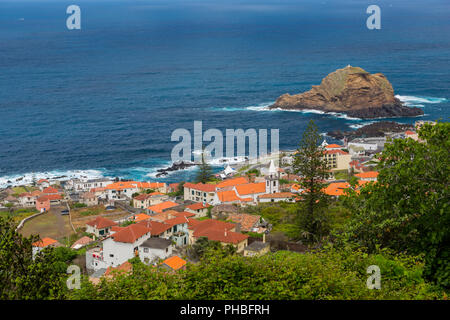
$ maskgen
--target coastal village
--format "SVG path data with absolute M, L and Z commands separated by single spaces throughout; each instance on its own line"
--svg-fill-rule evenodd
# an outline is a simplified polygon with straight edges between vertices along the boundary
M 144 263 L 161 266 L 175 272 L 196 261 L 190 254 L 188 249 L 202 238 L 218 242 L 225 246 L 232 246 L 237 254 L 248 256 L 262 255 L 277 248 L 271 245 L 270 237 L 273 223 L 246 209 L 265 203 L 294 203 L 300 200 L 304 191 L 299 183 L 302 177 L 295 174 L 292 167 L 296 151 L 284 151 L 278 155 L 278 161 L 270 160 L 253 165 L 243 164 L 238 167 L 227 165 L 212 183 L 181 182 L 168 184 L 154 181 L 129 181 L 105 178 L 92 180 L 71 179 L 63 181 L 59 180 L 41 179 L 30 185 L 8 187 L 0 190 L 0 213 L 15 213 L 14 218 L 18 225 L 17 229 L 24 234 L 40 234 L 41 240 L 33 244 L 34 254 L 49 246 L 64 246 L 85 252 L 82 266 L 92 282 L 97 283 L 101 277 L 108 277 L 116 270 L 130 271 L 129 259 L 138 258 Z M 407 130 L 403 132 L 386 132 L 383 136 L 355 138 L 349 141 L 345 137 L 340 144 L 323 142 L 324 157 L 332 173 L 323 192 L 334 198 L 340 197 L 350 188 L 355 188 L 356 192 L 367 183 L 376 183 L 378 174 L 376 167 L 384 147 L 392 139 L 419 139 L 416 130 Z M 356 188 L 349 183 L 351 177 L 357 178 Z M 414 126 L 417 130 L 424 122 L 419 120 Z

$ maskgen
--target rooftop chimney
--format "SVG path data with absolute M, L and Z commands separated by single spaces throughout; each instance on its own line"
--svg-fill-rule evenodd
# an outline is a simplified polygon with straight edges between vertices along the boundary
M 227 236 L 227 230 L 225 228 L 224 234 L 226 238 Z
M 263 236 L 263 243 L 267 242 L 266 241 L 266 235 L 264 231 Z

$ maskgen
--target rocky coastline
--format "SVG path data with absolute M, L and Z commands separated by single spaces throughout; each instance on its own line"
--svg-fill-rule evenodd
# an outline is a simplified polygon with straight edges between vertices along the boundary
M 403 132 L 407 130 L 413 130 L 414 126 L 410 124 L 403 124 L 391 121 L 383 121 L 379 122 L 376 122 L 351 131 L 334 130 L 327 133 L 327 135 L 336 139 L 341 140 L 345 138 L 351 140 L 357 138 L 373 137 L 377 137 L 384 136 L 386 132 L 392 132 L 394 133 Z
M 270 109 L 297 110 L 312 109 L 327 112 L 336 112 L 345 114 L 351 117 L 365 119 L 399 117 L 411 117 L 423 115 L 423 110 L 419 108 L 415 107 L 414 108 L 403 105 L 401 101 L 395 97 L 392 86 L 385 76 L 381 73 L 371 74 L 361 68 L 349 66 L 335 71 L 326 76 L 318 86 L 312 86 L 312 90 L 296 95 L 285 94 L 279 97 L 273 105 L 269 106 Z

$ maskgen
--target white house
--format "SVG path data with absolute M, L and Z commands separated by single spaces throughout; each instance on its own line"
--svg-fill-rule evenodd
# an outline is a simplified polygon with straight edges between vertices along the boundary
M 97 237 L 104 236 L 108 235 L 110 232 L 112 227 L 117 225 L 117 223 L 108 219 L 107 219 L 100 216 L 95 219 L 87 222 L 86 225 L 86 232 L 92 234 L 93 234 Z
M 114 181 L 107 179 L 91 179 L 93 180 L 88 180 L 84 181 L 80 180 L 73 180 L 73 189 L 76 191 L 89 191 L 94 188 L 105 188 L 105 187 L 114 183 Z
M 139 246 L 151 237 L 150 229 L 141 224 L 132 224 L 116 232 L 109 237 L 102 241 L 103 245 L 103 260 L 108 267 L 114 267 L 118 266 L 132 258 L 139 255 Z
M 152 237 L 142 243 L 139 247 L 139 256 L 141 261 L 147 264 L 151 263 L 159 259 L 165 259 L 172 255 L 173 245 L 171 240 L 156 237 Z

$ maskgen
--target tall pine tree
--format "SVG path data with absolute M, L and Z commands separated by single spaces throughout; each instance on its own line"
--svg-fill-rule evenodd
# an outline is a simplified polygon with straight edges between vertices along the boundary
M 213 179 L 213 171 L 211 167 L 207 162 L 205 159 L 205 150 L 203 150 L 202 155 L 202 162 L 199 166 L 199 170 L 196 177 L 196 182 L 199 183 L 206 183 L 211 180 Z
M 324 149 L 320 144 L 321 137 L 313 120 L 312 119 L 304 133 L 295 157 L 293 168 L 294 173 L 302 177 L 300 184 L 304 191 L 301 195 L 303 199 L 300 203 L 301 210 L 299 210 L 300 218 L 300 229 L 304 231 L 308 239 L 317 241 L 320 240 L 327 231 L 328 221 L 326 211 L 329 202 L 329 198 L 323 191 L 326 185 L 325 181 L 330 175 L 330 171 L 324 156 Z

